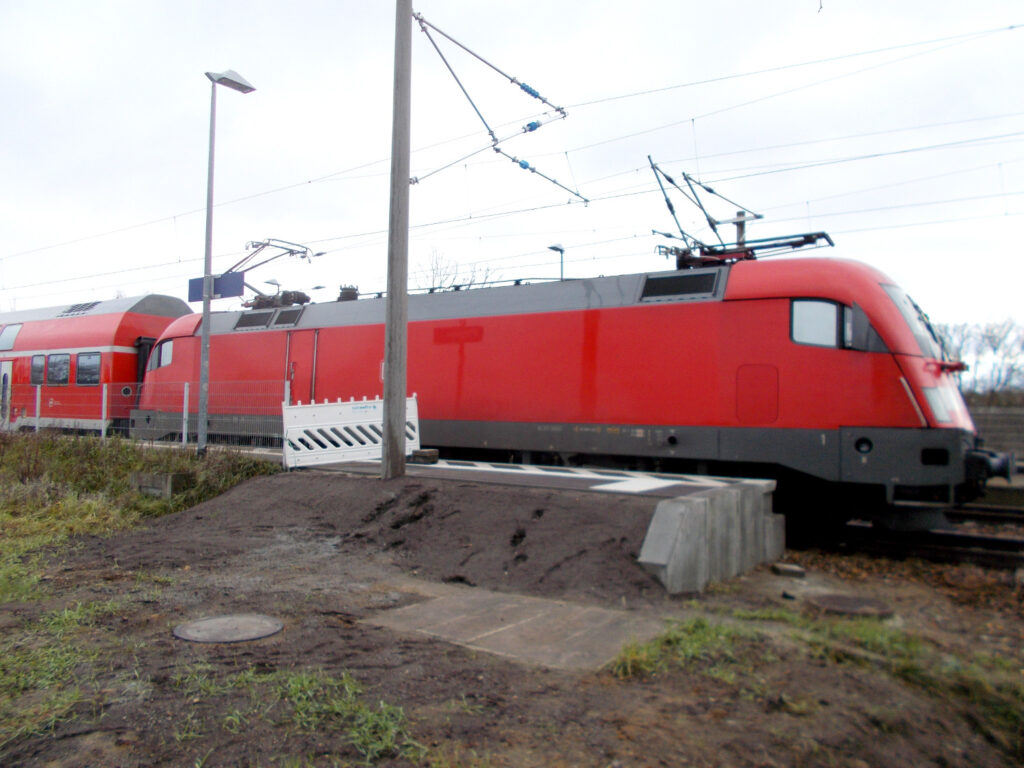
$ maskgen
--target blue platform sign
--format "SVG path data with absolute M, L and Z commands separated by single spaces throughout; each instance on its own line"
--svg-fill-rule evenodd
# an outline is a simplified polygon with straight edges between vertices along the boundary
M 225 274 L 213 276 L 213 290 L 211 298 L 216 299 L 242 296 L 244 292 L 244 272 L 233 272 Z M 188 280 L 188 302 L 196 302 L 203 300 L 203 277 Z

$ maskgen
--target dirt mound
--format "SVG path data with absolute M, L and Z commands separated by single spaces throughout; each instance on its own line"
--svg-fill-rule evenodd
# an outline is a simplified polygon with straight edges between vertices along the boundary
M 697 601 L 671 597 L 635 563 L 654 502 L 625 495 L 563 492 L 407 477 L 392 481 L 310 470 L 253 479 L 216 499 L 117 536 L 82 540 L 48 574 L 49 600 L 0 607 L 1 626 L 28 628 L 41 617 L 78 604 L 106 606 L 88 624 L 60 641 L 86 647 L 94 661 L 73 714 L 44 734 L 12 738 L 0 750 L 3 766 L 325 766 L 359 764 L 454 766 L 886 766 L 890 765 L 1007 766 L 1016 763 L 1012 742 L 980 724 L 975 712 L 905 682 L 864 654 L 803 641 L 786 625 L 735 636 L 723 646 L 707 648 L 691 663 L 620 681 L 606 669 L 580 673 L 539 668 L 422 637 L 396 634 L 359 621 L 377 612 L 423 600 L 416 581 L 448 582 L 630 610 L 658 618 L 684 619 L 696 612 L 725 621 L 790 609 L 785 580 L 765 570 L 716 587 Z M 855 582 L 836 574 L 819 577 L 829 590 L 854 589 L 890 601 L 897 615 L 884 626 L 910 628 L 951 653 L 1021 648 L 1021 616 L 980 610 L 918 582 L 910 584 L 859 568 Z M 266 613 L 284 622 L 283 632 L 253 643 L 206 645 L 176 641 L 170 630 L 180 622 L 227 613 Z M 396 717 L 399 706 L 407 723 L 396 748 L 366 746 L 372 718 Z

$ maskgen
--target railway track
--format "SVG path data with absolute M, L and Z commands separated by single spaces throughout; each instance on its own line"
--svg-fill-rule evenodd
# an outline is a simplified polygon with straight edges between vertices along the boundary
M 999 525 L 1014 524 L 1024 526 L 1024 507 L 997 505 L 969 504 L 958 508 L 947 510 L 945 514 L 950 521 L 955 523 L 970 522 Z
M 900 559 L 919 558 L 937 562 L 954 563 L 968 563 L 990 568 L 1013 570 L 1024 567 L 1024 535 L 997 535 L 952 530 L 896 531 L 876 528 L 868 524 L 851 523 L 839 531 L 834 545 L 837 550 L 848 552 L 862 552 Z

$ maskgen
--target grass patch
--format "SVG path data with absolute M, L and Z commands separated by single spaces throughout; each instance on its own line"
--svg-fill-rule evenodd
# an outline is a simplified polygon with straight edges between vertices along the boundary
M 37 593 L 41 560 L 32 556 L 60 544 L 75 535 L 103 535 L 134 526 L 143 519 L 185 509 L 225 491 L 249 477 L 279 471 L 275 465 L 232 451 L 213 451 L 204 460 L 185 448 L 151 449 L 117 437 L 104 440 L 41 434 L 26 435 L 2 433 L 0 437 L 0 531 L 0 602 L 24 601 Z M 195 476 L 195 486 L 167 500 L 140 494 L 131 488 L 130 476 L 134 472 L 183 472 Z
M 729 615 L 736 620 L 777 623 L 792 627 L 792 638 L 807 647 L 811 654 L 838 664 L 854 664 L 878 669 L 942 702 L 957 708 L 973 728 L 1017 760 L 1024 760 L 1024 682 L 1021 678 L 1022 660 L 985 652 L 963 657 L 939 648 L 932 643 L 877 618 L 842 618 L 828 619 L 808 616 L 782 607 L 754 610 L 735 610 Z M 632 664 L 644 674 L 658 667 L 657 653 L 648 648 L 627 646 L 620 655 L 618 663 Z M 883 730 L 892 727 L 887 718 L 880 718 L 875 725 Z
M 200 665 L 188 668 L 174 677 L 173 681 L 191 703 L 209 705 L 213 699 L 232 699 L 236 706 L 224 701 L 225 713 L 221 719 L 223 728 L 232 733 L 249 730 L 261 723 L 285 728 L 298 733 L 312 733 L 326 730 L 343 732 L 348 743 L 370 764 L 384 758 L 402 757 L 411 760 L 423 760 L 427 749 L 413 740 L 403 708 L 380 701 L 369 703 L 364 699 L 362 686 L 346 671 L 336 678 L 320 670 L 304 670 L 261 672 L 249 669 L 220 678 L 215 677 L 211 666 Z M 194 723 L 186 720 L 175 730 L 175 738 L 198 738 Z M 236 705 L 239 699 L 247 703 L 243 706 Z
M 150 449 L 123 439 L 72 438 L 48 434 L 0 434 L 0 603 L 33 600 L 45 595 L 39 580 L 48 561 L 71 536 L 104 535 L 131 527 L 145 518 L 181 510 L 217 495 L 249 477 L 278 471 L 274 465 L 233 452 L 217 451 L 200 460 L 188 449 Z M 50 613 L 28 626 L 6 630 L 0 641 L 0 747 L 26 735 L 44 733 L 81 710 L 83 705 L 101 699 L 96 679 L 103 659 L 121 642 L 117 637 L 96 638 L 95 627 L 102 618 L 122 609 L 120 602 L 78 604 Z M 188 491 L 166 500 L 142 495 L 131 488 L 132 472 L 190 472 L 197 481 Z
M 103 603 L 81 604 L 48 614 L 17 636 L 0 642 L 0 748 L 14 739 L 27 734 L 46 732 L 71 715 L 78 705 L 90 697 L 94 679 L 93 667 L 100 654 L 81 641 L 83 634 L 101 618 L 119 610 L 121 604 L 111 601 Z
M 753 650 L 757 634 L 749 629 L 729 625 L 712 623 L 702 617 L 671 624 L 664 632 L 645 644 L 630 641 L 611 663 L 611 672 L 621 679 L 650 676 L 674 666 L 694 669 L 706 675 L 727 681 L 735 678 L 735 668 L 745 668 L 753 664 L 749 652 Z

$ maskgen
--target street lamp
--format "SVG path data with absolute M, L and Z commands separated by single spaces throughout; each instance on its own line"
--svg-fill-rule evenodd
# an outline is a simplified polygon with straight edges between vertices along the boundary
M 554 245 L 548 246 L 549 249 L 558 252 L 560 256 L 560 281 L 564 279 L 564 247 L 560 244 L 556 244 Z
M 197 436 L 197 455 L 204 456 L 206 452 L 209 399 L 210 304 L 213 293 L 212 251 L 213 194 L 216 104 L 217 84 L 222 85 L 244 94 L 256 89 L 241 76 L 231 69 L 221 73 L 205 72 L 211 83 L 211 97 L 205 244 L 203 290 L 203 305 L 201 331 L 201 352 Z

